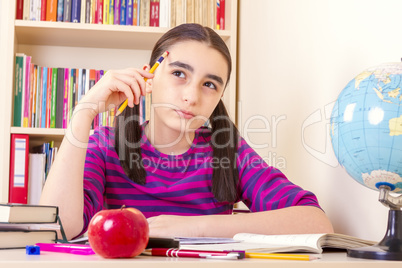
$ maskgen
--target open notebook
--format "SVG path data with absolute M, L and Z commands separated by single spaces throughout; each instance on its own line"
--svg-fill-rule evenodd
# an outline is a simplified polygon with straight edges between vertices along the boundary
M 281 235 L 267 235 L 244 233 L 238 233 L 233 238 L 234 242 L 226 243 L 219 243 L 215 240 L 211 240 L 211 243 L 196 243 L 195 239 L 193 244 L 181 244 L 180 249 L 203 250 L 239 250 L 270 253 L 275 252 L 301 252 L 322 253 L 323 248 L 333 248 L 344 249 L 369 246 L 373 245 L 377 242 L 361 239 L 346 235 L 333 233 L 329 234 L 303 234 Z

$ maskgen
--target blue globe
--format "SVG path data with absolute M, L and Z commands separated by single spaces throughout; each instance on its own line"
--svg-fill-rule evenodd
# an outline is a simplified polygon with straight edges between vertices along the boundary
M 402 73 L 402 63 L 388 63 L 367 69 L 350 81 L 339 95 L 333 109 L 331 117 L 331 127 L 330 134 L 333 148 L 338 161 L 352 178 L 361 184 L 377 191 L 381 185 L 388 185 L 394 193 L 402 193 Z

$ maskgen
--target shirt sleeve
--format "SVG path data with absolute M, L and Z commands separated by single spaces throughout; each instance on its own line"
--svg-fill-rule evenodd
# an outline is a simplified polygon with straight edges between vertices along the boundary
M 105 143 L 104 134 L 98 129 L 96 129 L 93 135 L 91 135 L 89 139 L 85 162 L 83 187 L 84 191 L 84 212 L 83 210 L 84 227 L 82 233 L 86 231 L 91 218 L 99 211 L 103 209 L 106 178 L 105 177 L 105 157 L 102 148 L 106 148 L 103 143 Z
M 311 192 L 305 190 L 289 181 L 283 173 L 277 169 L 268 165 L 246 142 L 242 137 L 239 145 L 237 164 L 239 172 L 240 192 L 240 198 L 248 207 L 252 212 L 273 210 L 293 206 L 314 206 L 320 208 L 316 196 Z

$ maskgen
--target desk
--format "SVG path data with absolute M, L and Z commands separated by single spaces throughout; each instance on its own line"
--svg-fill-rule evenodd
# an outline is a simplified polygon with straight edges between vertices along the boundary
M 177 258 L 161 257 L 139 256 L 129 259 L 105 259 L 97 255 L 84 256 L 69 254 L 45 252 L 41 252 L 41 255 L 26 255 L 25 249 L 16 249 L 12 250 L 0 250 L 0 267 L 13 268 L 94 268 L 155 268 L 199 268 L 203 267 L 210 268 L 276 268 L 321 268 L 382 268 L 386 266 L 387 268 L 402 267 L 402 261 L 380 261 L 352 258 L 346 257 L 346 252 L 327 252 L 321 255 L 322 259 L 310 261 L 272 260 L 253 259 L 231 260 L 213 260 L 189 258 Z

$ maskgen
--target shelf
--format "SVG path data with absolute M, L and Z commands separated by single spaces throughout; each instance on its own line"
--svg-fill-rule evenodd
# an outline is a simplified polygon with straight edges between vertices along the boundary
M 93 47 L 100 48 L 129 49 L 150 50 L 156 42 L 168 29 L 159 27 L 127 26 L 125 25 L 113 25 L 93 24 L 58 22 L 37 21 L 15 20 L 15 35 L 18 44 L 33 45 L 59 46 L 78 47 Z M 229 30 L 217 30 L 216 32 L 226 41 L 230 38 L 231 34 Z
M 15 127 L 11 127 L 10 133 L 13 134 L 27 134 L 33 137 L 38 136 L 36 137 L 51 136 L 61 138 L 65 135 L 65 133 L 66 129 L 52 128 L 33 128 Z

